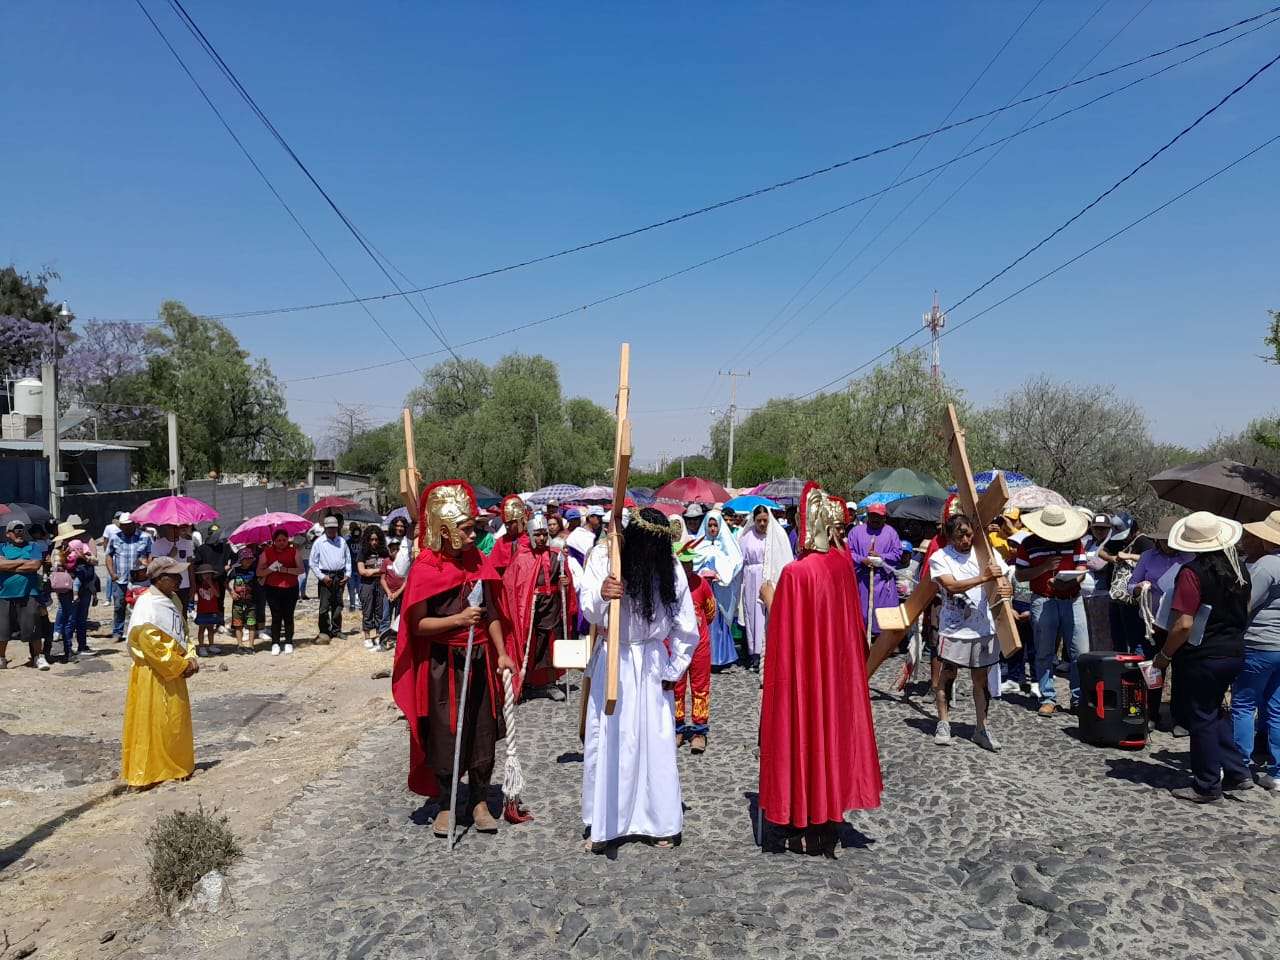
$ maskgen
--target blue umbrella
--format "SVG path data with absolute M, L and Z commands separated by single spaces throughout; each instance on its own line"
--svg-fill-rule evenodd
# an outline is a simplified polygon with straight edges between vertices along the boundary
M 758 506 L 763 506 L 771 511 L 783 509 L 780 504 L 768 498 L 757 495 L 744 495 L 733 498 L 724 503 L 724 509 L 737 512 L 750 513 Z
M 1034 480 L 1016 471 L 987 470 L 974 474 L 974 481 L 977 494 L 982 494 L 994 482 L 996 473 L 1003 473 L 1007 486 L 1012 489 L 1034 485 Z M 955 492 L 957 488 L 953 485 L 949 488 L 949 492 Z
M 858 509 L 864 509 L 873 504 L 888 504 L 898 500 L 905 499 L 912 495 L 902 492 L 880 491 L 869 494 L 858 502 Z

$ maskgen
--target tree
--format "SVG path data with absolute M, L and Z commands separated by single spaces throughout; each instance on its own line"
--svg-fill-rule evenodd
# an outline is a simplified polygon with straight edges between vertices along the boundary
M 1263 359 L 1271 363 L 1280 364 L 1280 311 L 1268 310 L 1270 318 L 1268 333 L 1264 338 L 1264 342 L 1268 348 L 1269 353 Z
M 76 404 L 90 409 L 95 413 L 100 431 L 119 439 L 131 439 L 140 432 L 132 428 L 158 412 L 134 402 L 143 388 L 139 382 L 156 347 L 148 337 L 146 324 L 123 321 L 91 321 L 80 328 L 60 363 L 60 390 L 67 405 Z
M 349 450 L 359 436 L 371 430 L 373 424 L 366 408 L 360 405 L 350 405 L 338 402 L 336 411 L 327 422 L 325 440 L 336 459 Z
M 349 447 L 337 457 L 337 465 L 340 470 L 386 480 L 388 464 L 404 461 L 402 426 L 399 420 L 379 426 L 369 429 L 355 437 Z
M 1249 422 L 1244 429 L 1236 433 L 1221 435 L 1206 447 L 1202 455 L 1203 459 L 1230 459 L 1261 468 L 1280 476 L 1280 450 L 1274 439 L 1280 435 L 1280 414 L 1272 413 Z
M 56 330 L 59 357 L 71 341 L 70 318 L 60 317 L 61 305 L 49 298 L 48 284 L 61 278 L 59 273 L 47 267 L 35 275 L 19 274 L 14 264 L 0 268 L 0 375 L 7 377 L 37 374 L 41 359 L 53 357 Z

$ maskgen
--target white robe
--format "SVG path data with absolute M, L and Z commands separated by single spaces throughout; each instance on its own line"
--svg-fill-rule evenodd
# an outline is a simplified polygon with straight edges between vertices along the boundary
M 684 571 L 676 564 L 677 599 L 674 619 L 659 603 L 653 622 L 646 621 L 632 609 L 630 598 L 623 598 L 617 705 L 613 716 L 604 713 L 607 661 L 605 638 L 609 604 L 600 593 L 608 562 L 600 564 L 597 549 L 587 563 L 578 594 L 586 620 L 601 627 L 600 638 L 587 669 L 592 683 L 586 718 L 582 804 L 583 823 L 590 826 L 592 842 L 601 843 L 628 836 L 670 838 L 683 832 L 682 797 L 676 755 L 673 693 L 662 688 L 662 681 L 675 681 L 686 671 L 698 640 L 697 623 Z M 664 641 L 670 639 L 672 654 L 668 654 Z

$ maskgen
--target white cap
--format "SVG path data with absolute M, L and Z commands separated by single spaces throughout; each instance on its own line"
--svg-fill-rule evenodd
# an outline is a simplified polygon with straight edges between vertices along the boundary
M 340 527 L 341 525 L 338 519 L 333 516 L 328 516 L 324 518 L 323 525 L 324 529 L 335 529 Z
M 588 516 L 593 516 L 602 517 L 606 515 L 603 507 L 596 505 L 588 508 L 587 513 Z

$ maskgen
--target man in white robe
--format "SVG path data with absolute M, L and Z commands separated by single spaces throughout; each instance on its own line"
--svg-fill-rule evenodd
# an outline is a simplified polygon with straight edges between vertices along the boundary
M 612 841 L 631 837 L 651 839 L 661 846 L 670 846 L 683 830 L 682 798 L 676 755 L 673 686 L 687 668 L 698 640 L 697 623 L 685 575 L 674 558 L 666 517 L 654 509 L 644 509 L 632 515 L 623 533 L 622 578 L 608 575 L 607 565 L 599 562 L 596 549 L 586 563 L 578 595 L 587 621 L 598 626 L 600 638 L 588 667 L 591 684 L 585 727 L 582 818 L 589 831 L 592 852 L 603 852 Z M 621 599 L 618 695 L 614 715 L 604 713 L 607 666 L 607 628 L 610 599 Z

